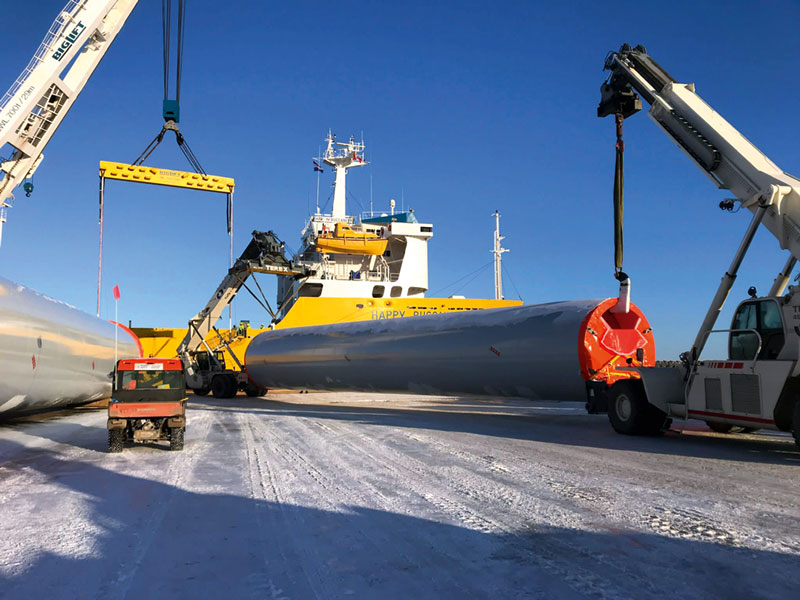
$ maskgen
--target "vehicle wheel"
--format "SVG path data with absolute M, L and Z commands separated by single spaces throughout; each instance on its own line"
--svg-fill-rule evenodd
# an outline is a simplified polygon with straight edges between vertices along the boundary
M 236 396 L 238 391 L 238 382 L 235 376 L 229 375 L 227 376 L 228 384 L 228 393 L 227 398 L 232 398 Z
M 638 381 L 627 380 L 614 383 L 608 395 L 608 409 L 609 421 L 616 432 L 628 435 L 653 435 L 659 433 L 667 421 L 666 414 L 647 402 L 642 384 Z
M 206 396 L 211 390 L 210 388 L 206 387 L 202 387 L 193 390 L 193 393 L 198 396 Z
M 793 434 L 797 445 L 800 446 L 800 399 L 796 399 L 794 408 L 792 424 L 793 430 Z
M 706 425 L 713 431 L 719 433 L 725 434 L 726 433 L 730 433 L 734 430 L 734 426 L 730 424 L 710 421 L 706 421 Z
M 124 445 L 125 433 L 125 429 L 112 429 L 108 431 L 108 449 L 109 453 L 117 453 L 122 452 Z
M 232 387 L 229 382 L 230 378 L 223 375 L 217 375 L 212 380 L 211 391 L 214 398 L 219 398 L 219 399 L 232 397 L 233 393 Z
M 248 397 L 256 397 L 261 396 L 267 393 L 266 388 L 263 388 L 251 382 L 246 385 L 245 392 Z
M 184 445 L 184 428 L 170 428 L 170 451 L 179 451 L 183 449 Z
M 715 432 L 724 434 L 729 433 L 733 434 L 738 433 L 750 433 L 760 430 L 757 428 L 751 428 L 733 425 L 732 424 L 715 422 L 706 421 L 707 426 L 713 431 Z

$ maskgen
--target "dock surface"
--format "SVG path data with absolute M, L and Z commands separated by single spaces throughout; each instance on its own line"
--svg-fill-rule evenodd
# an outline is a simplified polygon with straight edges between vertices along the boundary
M 773 433 L 727 436 L 711 433 L 698 421 L 656 439 L 614 434 L 605 415 L 585 415 L 581 403 L 367 394 L 297 393 L 225 400 L 190 397 L 185 451 L 171 453 L 164 444 L 128 446 L 122 454 L 107 454 L 104 410 L 82 409 L 18 419 L 0 424 L 0 598 L 257 598 L 261 599 L 394 598 L 530 598 L 553 599 L 584 598 L 797 598 L 800 562 L 800 453 L 790 437 Z

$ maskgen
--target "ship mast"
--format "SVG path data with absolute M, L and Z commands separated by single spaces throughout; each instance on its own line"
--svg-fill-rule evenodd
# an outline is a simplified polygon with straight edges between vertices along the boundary
M 501 247 L 501 241 L 506 238 L 500 235 L 499 219 L 500 215 L 499 211 L 495 211 L 492 215 L 496 218 L 496 228 L 494 232 L 494 247 L 491 251 L 494 255 L 494 274 L 495 300 L 503 300 L 502 285 L 502 254 L 510 250 Z
M 328 144 L 323 159 L 324 163 L 334 168 L 336 173 L 334 188 L 334 194 L 332 216 L 342 218 L 346 217 L 346 175 L 349 168 L 370 164 L 364 159 L 363 154 L 365 146 L 363 142 L 355 142 L 354 137 L 351 136 L 348 143 L 336 142 L 335 136 L 330 131 L 326 140 Z

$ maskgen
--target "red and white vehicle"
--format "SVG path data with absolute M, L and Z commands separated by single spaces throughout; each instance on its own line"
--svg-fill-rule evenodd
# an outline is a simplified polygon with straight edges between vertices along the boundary
M 120 360 L 115 370 L 112 396 L 108 409 L 109 452 L 121 452 L 126 442 L 148 442 L 169 440 L 171 450 L 182 450 L 184 446 L 186 393 L 183 365 L 179 359 L 139 358 Z
M 609 418 L 615 430 L 629 435 L 660 431 L 669 417 L 703 419 L 716 431 L 766 428 L 791 432 L 800 446 L 800 286 L 787 286 L 800 253 L 800 180 L 784 172 L 699 97 L 693 84 L 679 84 L 648 55 L 643 47 L 624 45 L 619 51 L 608 54 L 604 68 L 612 73 L 602 87 L 598 116 L 620 115 L 624 119 L 641 109 L 640 97 L 650 104 L 649 115 L 719 188 L 729 190 L 736 198 L 720 201 L 720 208 L 731 211 L 737 203 L 752 213 L 752 219 L 730 266 L 725 273 L 691 349 L 681 356 L 683 367 L 627 368 L 632 378 L 615 383 L 607 391 Z M 740 265 L 759 226 L 764 225 L 790 254 L 767 295 L 759 298 L 754 287 L 750 289 L 750 298 L 739 304 L 729 330 L 714 330 L 714 325 L 730 291 Z M 701 360 L 701 353 L 710 335 L 722 333 L 728 335 L 728 356 L 723 360 Z M 590 396 L 600 390 L 589 388 Z

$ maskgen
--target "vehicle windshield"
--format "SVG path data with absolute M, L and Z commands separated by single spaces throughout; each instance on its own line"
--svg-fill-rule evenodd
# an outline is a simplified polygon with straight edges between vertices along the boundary
M 164 389 L 181 389 L 184 383 L 183 376 L 181 371 L 136 370 L 134 371 L 122 371 L 118 373 L 117 390 Z

